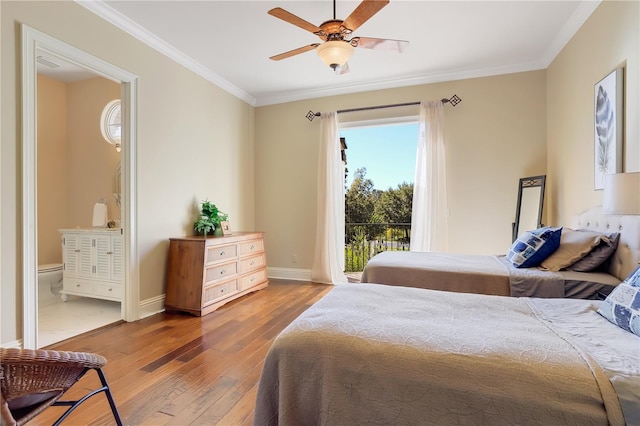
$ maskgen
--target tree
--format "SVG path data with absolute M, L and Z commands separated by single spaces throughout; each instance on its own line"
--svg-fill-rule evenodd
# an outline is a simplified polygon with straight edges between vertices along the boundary
M 381 196 L 381 191 L 374 189 L 374 185 L 372 181 L 366 177 L 366 168 L 363 167 L 356 170 L 354 174 L 354 178 L 352 183 L 345 195 L 345 221 L 347 224 L 360 223 L 368 224 L 380 221 L 375 219 L 374 212 L 376 201 Z M 352 226 L 347 228 L 346 233 L 346 242 L 352 241 L 356 229 Z M 365 226 L 365 230 L 367 237 L 372 237 L 378 229 L 372 226 Z
M 413 183 L 402 182 L 396 189 L 390 188 L 386 191 L 382 192 L 375 205 L 374 210 L 374 216 L 383 222 L 388 223 L 411 224 L 413 192 Z M 408 232 L 410 226 L 402 226 L 405 232 L 405 237 L 408 242 L 409 237 Z

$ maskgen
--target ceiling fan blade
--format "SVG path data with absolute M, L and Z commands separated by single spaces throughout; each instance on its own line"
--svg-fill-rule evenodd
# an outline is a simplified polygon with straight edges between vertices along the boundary
M 348 62 L 345 62 L 345 64 L 341 66 L 339 66 L 335 68 L 335 72 L 337 75 L 341 75 L 345 74 L 349 72 L 349 66 Z
M 286 52 L 270 57 L 271 60 L 277 61 L 288 58 L 292 56 L 300 54 L 314 49 L 318 47 L 319 46 L 318 42 L 313 44 L 305 46 Z
M 352 31 L 354 31 L 389 3 L 389 0 L 363 0 L 343 23 L 343 26 Z
M 315 33 L 323 31 L 318 27 L 299 17 L 279 7 L 277 7 L 268 11 L 268 14 L 283 20 L 289 23 L 311 32 Z
M 409 46 L 409 42 L 403 40 L 385 39 L 365 37 L 354 37 L 352 40 L 352 44 L 355 40 L 356 47 L 379 50 L 399 52 L 400 53 L 404 52 Z

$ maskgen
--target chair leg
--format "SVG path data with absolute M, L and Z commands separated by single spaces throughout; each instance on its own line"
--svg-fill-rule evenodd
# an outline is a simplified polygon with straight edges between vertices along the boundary
M 63 421 L 81 404 L 88 399 L 98 393 L 105 392 L 108 401 L 112 411 L 112 413 L 116 422 L 117 426 L 122 426 L 123 424 L 105 376 L 101 369 L 102 368 L 95 368 L 101 382 L 102 387 L 92 391 L 79 400 L 73 401 L 57 401 L 52 405 L 57 406 L 70 406 L 70 408 L 66 411 L 56 421 L 52 426 L 58 426 Z M 85 374 L 83 373 L 80 377 L 81 377 Z

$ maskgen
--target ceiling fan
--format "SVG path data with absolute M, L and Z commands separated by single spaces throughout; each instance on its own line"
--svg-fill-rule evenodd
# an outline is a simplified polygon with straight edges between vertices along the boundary
M 390 51 L 403 52 L 408 45 L 409 41 L 363 37 L 351 37 L 352 33 L 389 3 L 389 0 L 363 0 L 345 20 L 336 19 L 336 0 L 333 0 L 333 19 L 328 20 L 317 26 L 279 7 L 269 10 L 269 14 L 317 35 L 324 42 L 315 43 L 270 57 L 270 59 L 277 61 L 312 50 L 317 49 L 318 56 L 337 73 L 342 74 L 349 71 L 347 61 L 351 58 L 355 47 Z

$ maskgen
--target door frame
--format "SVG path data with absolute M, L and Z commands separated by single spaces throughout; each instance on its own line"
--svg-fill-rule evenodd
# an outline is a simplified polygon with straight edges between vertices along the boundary
M 124 230 L 124 246 L 125 268 L 124 291 L 121 314 L 125 321 L 139 320 L 139 259 L 137 237 L 137 85 L 138 77 L 120 68 L 26 25 L 22 24 L 21 28 L 22 42 L 22 237 L 23 326 L 22 347 L 30 349 L 37 349 L 38 324 L 37 281 L 38 256 L 37 207 L 37 83 L 36 54 L 38 50 L 45 51 L 89 70 L 100 76 L 120 84 L 121 88 L 122 146 L 122 191 L 121 214 L 122 226 Z

